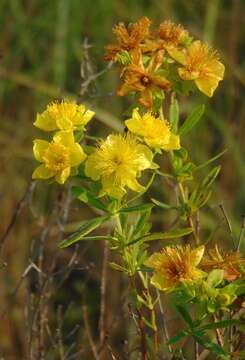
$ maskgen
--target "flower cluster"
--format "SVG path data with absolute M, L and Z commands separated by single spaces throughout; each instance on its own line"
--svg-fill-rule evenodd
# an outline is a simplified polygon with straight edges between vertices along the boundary
M 144 16 L 135 23 L 130 24 L 126 27 L 122 22 L 113 29 L 118 43 L 107 45 L 106 60 L 117 62 L 120 67 L 120 71 L 122 79 L 122 83 L 117 93 L 120 97 L 130 93 L 135 93 L 138 97 L 139 102 L 144 106 L 148 108 L 152 108 L 155 100 L 161 93 L 164 97 L 164 91 L 173 91 L 177 92 L 181 91 L 179 84 L 183 81 L 194 81 L 198 89 L 210 98 L 218 85 L 219 81 L 223 79 L 224 73 L 224 65 L 219 61 L 219 57 L 217 51 L 212 50 L 208 45 L 190 37 L 188 31 L 181 26 L 175 24 L 170 21 L 165 21 L 160 24 L 159 28 L 152 31 L 150 28 L 151 21 Z
M 221 309 L 227 311 L 229 310 L 229 306 L 237 299 L 240 294 L 243 287 L 243 281 L 237 280 L 245 274 L 243 266 L 245 260 L 238 251 L 234 252 L 226 253 L 222 256 L 217 247 L 208 251 L 204 257 L 205 247 L 201 246 L 192 249 L 190 245 L 182 246 L 177 246 L 168 246 L 164 248 L 159 252 L 154 253 L 145 261 L 145 265 L 153 270 L 153 275 L 151 279 L 151 283 L 160 290 L 172 293 L 174 301 L 181 304 L 192 302 L 197 303 L 200 316 L 205 316 L 209 313 L 213 313 Z
M 72 101 L 62 101 L 60 102 L 55 102 L 48 105 L 46 110 L 40 114 L 38 114 L 34 125 L 44 131 L 51 132 L 56 131 L 53 136 L 50 142 L 40 139 L 34 140 L 34 145 L 33 150 L 35 159 L 42 164 L 35 169 L 32 175 L 33 179 L 47 179 L 54 178 L 59 184 L 64 184 L 68 177 L 75 174 L 78 166 L 85 160 L 86 156 L 80 144 L 75 141 L 75 131 L 84 131 L 86 124 L 90 121 L 94 114 L 94 112 L 87 110 L 84 105 L 79 105 Z
M 140 327 L 146 325 L 155 331 L 157 327 L 155 319 L 154 306 L 159 300 L 159 295 L 155 300 L 149 287 L 150 283 L 157 289 L 170 295 L 189 326 L 192 317 L 186 313 L 189 304 L 196 304 L 198 320 L 193 325 L 199 324 L 209 314 L 217 314 L 234 309 L 237 299 L 243 307 L 245 262 L 239 251 L 225 252 L 215 248 L 206 250 L 198 224 L 197 213 L 207 202 L 211 193 L 211 186 L 220 170 L 219 166 L 213 167 L 201 181 L 195 178 L 195 171 L 209 165 L 219 157 L 217 155 L 198 167 L 189 160 L 189 153 L 182 145 L 182 138 L 199 120 L 204 110 L 204 105 L 200 105 L 189 114 L 184 122 L 180 124 L 178 98 L 179 94 L 185 94 L 192 88 L 196 87 L 207 96 L 212 96 L 224 74 L 224 66 L 219 60 L 218 54 L 207 45 L 198 40 L 193 40 L 186 29 L 169 21 L 164 21 L 154 32 L 150 28 L 151 22 L 146 16 L 127 26 L 121 23 L 113 29 L 117 42 L 107 46 L 106 60 L 115 62 L 119 65 L 122 82 L 117 93 L 121 96 L 131 93 L 136 94 L 136 100 L 127 112 L 123 133 L 108 134 L 105 138 L 99 138 L 93 143 L 95 137 L 85 135 L 86 126 L 95 114 L 83 105 L 66 100 L 49 104 L 46 110 L 37 116 L 34 125 L 43 131 L 53 133 L 50 141 L 35 139 L 33 150 L 35 159 L 40 163 L 33 173 L 33 179 L 52 179 L 63 185 L 70 176 L 76 176 L 76 185 L 72 193 L 89 206 L 101 212 L 101 216 L 88 220 L 73 234 L 61 243 L 61 247 L 66 247 L 83 238 L 94 240 L 101 238 L 108 240 L 113 251 L 117 252 L 118 263 L 111 263 L 111 266 L 131 277 L 139 275 L 145 291 L 140 295 L 134 281 L 131 282 L 137 299 L 136 304 L 139 314 L 143 304 L 151 313 L 151 321 L 142 316 Z M 157 176 L 165 177 L 173 190 L 176 200 L 171 205 L 149 197 L 147 203 L 137 201 L 151 186 Z M 151 232 L 150 216 L 154 206 L 164 209 L 173 209 L 179 214 L 168 232 Z M 153 240 L 170 239 L 178 238 L 178 245 L 168 245 L 161 250 L 150 255 L 148 242 Z M 107 236 L 86 236 L 107 220 L 111 220 L 113 233 Z M 151 173 L 146 186 L 142 174 L 147 171 Z M 81 146 L 80 141 L 84 138 L 89 141 L 89 146 Z M 182 236 L 191 235 L 181 246 Z M 200 327 L 197 331 L 190 327 L 195 335 L 203 332 Z M 194 179 L 194 186 L 189 186 L 186 182 Z M 165 98 L 165 92 L 172 92 L 170 97 Z M 161 192 L 155 187 L 157 198 Z M 138 216 L 129 217 L 131 213 L 138 213 Z M 206 348 L 217 350 L 217 345 Z M 139 193 L 133 197 L 131 191 Z M 162 186 L 162 182 L 157 182 L 158 186 Z M 199 335 L 194 338 L 198 341 Z M 241 245 L 239 240 L 237 248 Z

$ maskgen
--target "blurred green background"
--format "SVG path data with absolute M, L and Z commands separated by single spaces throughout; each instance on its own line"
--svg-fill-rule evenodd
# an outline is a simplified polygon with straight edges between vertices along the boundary
M 89 135 L 103 135 L 121 128 L 122 114 L 129 104 L 128 100 L 113 96 L 120 80 L 115 68 L 107 71 L 103 58 L 105 45 L 113 40 L 111 28 L 119 21 L 134 21 L 144 14 L 155 24 L 167 19 L 183 24 L 194 37 L 204 40 L 219 50 L 221 58 L 226 67 L 225 78 L 220 84 L 212 99 L 207 99 L 200 94 L 180 101 L 182 120 L 193 105 L 202 102 L 206 104 L 206 112 L 202 120 L 184 143 L 194 163 L 199 164 L 223 150 L 228 149 L 220 161 L 222 172 L 216 184 L 215 195 L 209 202 L 210 206 L 201 218 L 201 224 L 207 233 L 213 230 L 221 217 L 217 204 L 223 203 L 236 234 L 240 232 L 241 219 L 244 212 L 245 189 L 244 142 L 245 134 L 244 71 L 245 31 L 245 0 L 93 0 L 0 0 L 0 150 L 0 200 L 0 234 L 4 235 L 12 219 L 14 226 L 10 226 L 1 257 L 2 268 L 0 278 L 0 356 L 4 359 L 42 359 L 37 353 L 30 354 L 30 343 L 36 341 L 28 339 L 33 311 L 26 305 L 39 300 L 36 284 L 40 282 L 37 271 L 32 268 L 21 282 L 21 277 L 32 259 L 38 259 L 39 240 L 44 228 L 48 229 L 43 251 L 44 258 L 42 266 L 48 268 L 54 256 L 58 258 L 54 266 L 55 271 L 69 262 L 72 251 L 57 250 L 57 240 L 60 235 L 55 216 L 60 214 L 63 202 L 69 199 L 69 186 L 63 191 L 58 187 L 39 183 L 29 188 L 32 173 L 35 163 L 32 156 L 32 140 L 41 134 L 32 126 L 37 111 L 43 111 L 49 101 L 65 96 L 75 97 L 97 110 L 97 117 L 89 126 Z M 60 284 L 59 291 L 53 293 L 48 300 L 47 313 L 51 330 L 56 332 L 59 306 L 63 306 L 61 312 L 73 301 L 64 324 L 65 335 L 77 324 L 82 324 L 82 304 L 86 304 L 95 333 L 99 314 L 99 288 L 104 244 L 96 244 L 96 248 L 87 243 L 78 249 L 80 266 L 89 266 L 89 277 L 85 271 L 75 270 Z M 112 311 L 107 316 L 108 323 L 114 319 L 125 286 L 118 275 L 109 270 L 111 287 L 109 303 Z M 76 202 L 71 202 L 72 209 L 64 223 L 72 228 L 74 222 L 93 215 L 91 211 Z M 81 346 L 84 335 L 81 327 L 68 341 L 64 340 L 65 348 L 77 340 Z M 50 349 L 45 359 L 62 358 L 58 350 L 51 346 L 50 338 L 45 346 Z M 229 232 L 222 229 L 215 240 L 229 246 Z M 112 338 L 122 333 L 121 324 L 125 319 L 117 320 Z M 168 223 L 168 212 L 157 215 L 154 221 Z M 91 81 L 86 91 L 80 96 L 81 86 L 88 77 Z M 168 200 L 168 189 L 161 183 L 161 196 Z M 81 359 L 92 354 L 85 350 L 73 359 Z M 76 345 L 71 354 L 79 350 Z M 104 359 L 111 359 L 106 353 Z M 26 197 L 20 202 L 27 190 Z M 105 69 L 104 74 L 98 74 Z

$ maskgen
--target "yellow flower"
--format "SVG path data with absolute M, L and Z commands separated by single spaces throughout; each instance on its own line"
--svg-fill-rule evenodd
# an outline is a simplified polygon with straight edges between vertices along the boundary
M 212 50 L 208 45 L 203 43 L 199 41 L 194 41 L 187 49 L 185 52 L 176 51 L 171 52 L 171 56 L 181 63 L 184 67 L 178 69 L 180 77 L 184 80 L 193 80 L 201 92 L 210 97 L 212 96 L 220 81 L 223 79 L 225 67 L 219 60 L 217 52 Z
M 76 102 L 72 101 L 62 100 L 64 101 L 50 103 L 45 111 L 37 115 L 36 121 L 34 123 L 35 126 L 45 131 L 64 130 L 78 130 L 83 128 L 91 119 L 95 113 L 90 110 L 86 110 L 85 106 L 76 104 Z
M 157 288 L 164 291 L 172 289 L 179 285 L 183 282 L 188 281 L 194 281 L 197 279 L 201 278 L 205 275 L 201 270 L 197 269 L 197 266 L 200 262 L 203 256 L 205 247 L 201 246 L 195 249 L 191 249 L 189 245 L 186 246 L 168 246 L 164 248 L 159 252 L 153 254 L 145 263 L 146 266 L 153 268 L 155 274 L 153 276 L 151 280 L 152 284 Z
M 127 187 L 134 191 L 139 192 L 143 191 L 144 187 L 138 183 L 137 178 L 143 170 L 157 167 L 152 161 L 153 159 L 153 155 L 150 149 L 146 146 L 138 143 L 137 139 L 132 134 L 123 135 L 119 134 L 117 135 L 110 135 L 103 141 L 99 145 L 93 154 L 89 156 L 85 164 L 85 174 L 95 180 L 101 179 L 103 192 L 114 198 L 121 198 L 126 192 L 125 187 Z
M 147 112 L 142 117 L 139 113 L 138 108 L 133 110 L 132 118 L 125 121 L 126 126 L 131 132 L 144 138 L 145 143 L 149 146 L 155 148 L 159 148 L 168 151 L 172 150 L 176 150 L 180 148 L 179 136 L 171 133 L 168 123 L 164 120 L 154 117 L 151 112 Z
M 77 143 L 75 143 L 73 133 L 65 131 L 60 131 L 54 135 L 53 140 L 50 142 L 44 140 L 38 139 L 34 140 L 34 145 L 33 150 L 35 159 L 43 164 L 37 167 L 33 173 L 32 178 L 35 179 L 45 179 L 54 178 L 58 183 L 63 184 L 71 174 L 71 171 L 83 162 L 86 157 L 86 155 L 83 151 L 82 147 Z

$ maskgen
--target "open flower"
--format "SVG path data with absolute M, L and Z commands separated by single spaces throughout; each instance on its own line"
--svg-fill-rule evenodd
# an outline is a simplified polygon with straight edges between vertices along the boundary
M 194 281 L 203 277 L 204 273 L 196 267 L 201 262 L 204 252 L 204 246 L 201 246 L 195 249 L 191 249 L 189 245 L 185 246 L 168 246 L 160 251 L 151 255 L 149 259 L 144 264 L 154 269 L 154 274 L 151 280 L 152 284 L 157 288 L 164 291 L 172 289 L 186 281 Z
M 217 246 L 216 245 L 214 249 L 209 250 L 209 258 L 204 257 L 201 263 L 201 266 L 204 270 L 209 272 L 210 271 L 214 269 L 223 269 L 224 271 L 224 278 L 229 281 L 233 281 L 237 279 L 242 276 L 242 274 L 239 268 L 240 266 L 241 265 L 245 263 L 245 258 L 244 260 L 239 252 L 231 252 L 223 254 L 221 254 Z
M 150 111 L 141 116 L 137 108 L 133 110 L 132 118 L 125 121 L 127 128 L 133 133 L 144 138 L 145 143 L 150 147 L 162 149 L 168 151 L 172 150 L 176 150 L 180 148 L 179 136 L 171 133 L 168 123 L 164 120 L 154 117 Z
M 210 49 L 208 45 L 199 41 L 194 41 L 187 49 L 182 52 L 171 52 L 171 55 L 185 67 L 178 68 L 179 76 L 184 80 L 193 80 L 201 92 L 210 97 L 212 96 L 219 83 L 223 78 L 225 69 L 223 64 L 219 60 L 217 52 Z
M 126 192 L 125 187 L 127 187 L 134 191 L 139 192 L 143 191 L 144 187 L 138 183 L 137 178 L 143 170 L 156 167 L 152 160 L 153 160 L 153 155 L 150 149 L 146 146 L 138 143 L 137 139 L 132 134 L 123 135 L 117 134 L 119 135 L 109 135 L 105 140 L 100 142 L 98 147 L 93 154 L 89 156 L 85 164 L 85 174 L 95 180 L 101 179 L 103 192 L 115 198 L 121 198 Z
M 152 107 L 153 101 L 153 92 L 156 90 L 163 90 L 171 88 L 171 83 L 164 76 L 157 71 L 162 64 L 163 60 L 163 51 L 157 51 L 152 57 L 148 65 L 144 66 L 142 56 L 140 52 L 135 53 L 132 58 L 132 62 L 126 69 L 123 75 L 123 83 L 117 92 L 117 95 L 123 96 L 131 92 L 139 92 L 139 102 L 143 105 L 147 107 Z
M 116 60 L 116 55 L 122 51 L 128 51 L 130 52 L 138 48 L 141 43 L 149 34 L 149 29 L 151 22 L 147 17 L 141 17 L 137 22 L 129 24 L 127 28 L 124 23 L 120 23 L 113 28 L 113 31 L 116 36 L 117 40 L 117 44 L 111 44 L 106 47 L 107 53 L 105 57 L 106 60 Z
M 64 100 L 60 102 L 54 102 L 48 105 L 46 110 L 40 114 L 38 114 L 34 125 L 42 130 L 46 131 L 63 130 L 79 130 L 83 129 L 86 124 L 91 120 L 95 113 L 90 110 L 86 110 L 85 106 L 76 104 L 76 102 Z
M 73 133 L 65 131 L 60 131 L 54 135 L 53 140 L 50 142 L 44 140 L 38 139 L 34 140 L 34 145 L 33 150 L 35 159 L 42 164 L 35 169 L 32 176 L 33 179 L 45 179 L 54 178 L 58 183 L 63 184 L 71 174 L 71 170 L 74 170 L 78 165 L 86 159 L 86 155 L 83 151 L 82 147 L 77 143 L 75 143 Z

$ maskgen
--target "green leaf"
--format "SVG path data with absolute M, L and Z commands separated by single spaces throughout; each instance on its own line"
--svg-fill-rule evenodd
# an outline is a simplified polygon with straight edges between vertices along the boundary
M 132 234 L 132 238 L 134 238 L 137 236 L 144 235 L 149 232 L 149 229 L 150 225 L 148 221 L 150 217 L 151 213 L 152 212 L 148 210 L 140 214 L 140 216 L 134 227 Z
M 93 208 L 96 208 L 104 211 L 107 212 L 107 209 L 105 205 L 92 194 L 93 193 L 81 187 L 75 186 L 72 189 L 72 193 L 74 197 L 87 204 Z
M 174 156 L 179 158 L 185 161 L 186 159 L 187 161 L 188 156 L 188 152 L 185 148 L 181 147 L 180 149 L 176 150 L 174 150 Z
M 209 274 L 207 280 L 208 285 L 213 288 L 217 287 L 223 280 L 224 276 L 224 270 L 220 269 L 213 269 Z
M 226 153 L 227 149 L 224 150 L 216 155 L 205 162 L 195 167 L 194 171 L 195 169 L 195 171 L 207 166 L 208 165 L 210 164 L 219 158 L 225 153 Z
M 184 229 L 179 229 L 167 232 L 161 233 L 161 232 L 145 235 L 136 239 L 135 239 L 127 244 L 127 245 L 131 245 L 139 241 L 148 242 L 146 241 L 162 240 L 178 238 L 183 236 L 188 235 L 193 232 L 193 229 L 191 228 L 182 228 Z
M 178 132 L 180 136 L 186 135 L 197 123 L 201 118 L 203 114 L 205 109 L 205 105 L 199 105 L 192 111 L 185 121 L 184 124 L 180 127 L 179 132 Z
M 205 325 L 199 328 L 202 331 L 214 329 L 220 328 L 224 328 L 228 327 L 232 325 L 238 325 L 242 323 L 238 320 L 234 319 L 230 320 L 224 320 L 208 324 Z
M 176 134 L 178 129 L 179 115 L 179 107 L 178 102 L 176 98 L 172 97 L 171 100 L 169 115 L 169 118 L 171 126 L 171 131 L 175 134 Z
M 84 131 L 83 130 L 79 131 L 81 130 L 77 131 L 74 133 L 75 142 L 79 142 L 83 139 L 84 135 Z
M 157 199 L 151 198 L 151 201 L 158 206 L 164 209 L 178 209 L 174 206 L 172 206 L 168 204 L 158 201 Z
M 217 355 L 222 359 L 224 360 L 228 360 L 230 359 L 230 355 L 217 344 L 211 341 L 207 338 L 195 335 L 194 337 L 198 343 L 204 347 Z
M 185 330 L 184 331 L 180 331 L 173 337 L 168 341 L 168 345 L 170 345 L 174 344 L 180 340 L 184 337 L 190 334 L 189 333 L 189 332 Z
M 140 205 L 137 205 L 137 206 L 121 208 L 118 212 L 121 213 L 139 212 L 142 212 L 147 210 L 151 210 L 154 206 L 153 204 L 144 204 Z
M 119 62 L 121 65 L 128 66 L 130 63 L 131 65 L 132 60 L 130 55 L 128 51 L 124 50 L 118 53 L 117 54 L 115 58 L 115 61 Z
M 187 306 L 182 305 L 184 306 L 177 305 L 176 308 L 176 309 L 180 315 L 181 315 L 184 320 L 189 326 L 191 328 L 193 328 L 193 322 L 191 317 L 187 309 Z
M 206 189 L 210 188 L 210 187 L 215 180 L 219 173 L 221 169 L 221 166 L 217 166 L 212 169 L 204 179 L 202 183 L 201 184 L 201 188 L 206 190 Z
M 110 216 L 101 216 L 103 217 L 98 217 L 84 222 L 80 228 L 66 239 L 61 242 L 60 241 L 59 247 L 61 248 L 65 248 L 81 240 L 85 240 L 84 239 L 85 236 L 110 219 Z
M 109 264 L 111 267 L 112 268 L 115 270 L 122 272 L 125 272 L 127 269 L 124 267 L 114 262 L 110 262 Z

